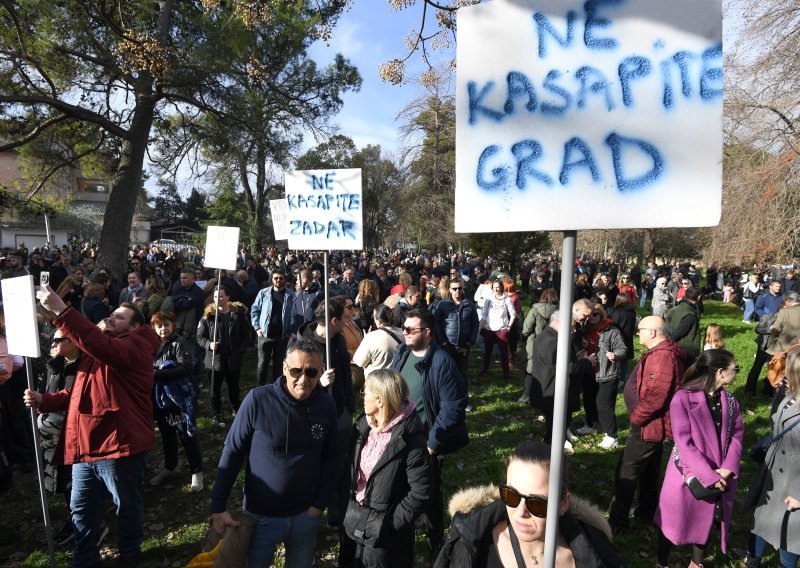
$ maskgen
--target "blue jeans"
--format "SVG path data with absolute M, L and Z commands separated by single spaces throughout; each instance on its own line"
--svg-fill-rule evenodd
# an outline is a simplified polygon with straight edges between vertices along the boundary
M 143 476 L 146 457 L 147 453 L 121 458 L 72 465 L 71 517 L 75 536 L 75 542 L 72 566 L 78 568 L 99 565 L 101 561 L 97 544 L 97 538 L 102 525 L 106 490 L 110 493 L 115 504 L 118 521 L 118 545 L 121 557 L 138 557 L 143 537 L 143 523 L 144 517 L 142 495 Z
M 320 517 L 312 518 L 304 511 L 296 515 L 287 517 L 267 517 L 248 512 L 256 521 L 251 540 L 247 568 L 267 568 L 272 564 L 277 544 L 282 541 L 286 548 L 284 568 L 309 568 L 313 565 L 316 540 L 316 535 Z
M 752 299 L 744 299 L 744 310 L 743 321 L 750 322 L 752 318 L 755 311 L 755 306 L 754 308 L 755 301 Z
M 748 553 L 755 558 L 762 558 L 768 544 L 766 540 L 757 535 L 751 535 L 755 538 L 751 540 L 752 550 L 748 550 Z M 785 568 L 795 568 L 800 557 L 800 555 L 789 552 L 781 549 L 779 552 L 781 566 Z

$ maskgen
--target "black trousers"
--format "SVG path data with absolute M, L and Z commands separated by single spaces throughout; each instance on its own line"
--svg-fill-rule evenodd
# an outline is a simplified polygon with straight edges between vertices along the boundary
M 599 386 L 593 374 L 583 374 L 581 378 L 582 383 L 583 401 L 584 411 L 585 409 L 586 424 L 595 428 L 598 421 L 598 406 L 597 399 L 599 390 Z
M 178 462 L 178 439 L 180 439 L 186 453 L 187 460 L 192 474 L 202 472 L 202 458 L 199 443 L 196 432 L 194 436 L 189 436 L 183 431 L 176 426 L 169 423 L 168 418 L 168 413 L 154 404 L 154 413 L 156 422 L 158 426 L 164 449 L 164 468 L 171 471 L 176 469 Z
M 615 476 L 615 495 L 612 500 L 609 512 L 609 522 L 613 529 L 628 527 L 629 514 L 637 488 L 639 492 L 639 504 L 635 516 L 651 521 L 658 504 L 660 485 L 661 461 L 663 450 L 663 442 L 648 442 L 641 439 L 641 428 L 632 424 L 624 449 L 619 459 Z
M 618 383 L 616 379 L 597 383 L 596 407 L 599 427 L 607 436 L 617 438 L 618 434 L 617 426 L 616 413 L 615 409 L 618 391 Z
M 427 535 L 432 548 L 441 546 L 444 536 L 444 499 L 442 489 L 442 473 L 444 458 L 443 456 L 433 456 L 431 461 L 433 465 L 433 483 L 432 490 L 426 513 L 428 523 Z
M 289 340 L 289 337 L 275 339 L 264 337 L 258 337 L 257 342 L 258 353 L 257 376 L 258 385 L 262 386 L 267 384 L 267 369 L 270 363 L 272 364 L 272 383 L 282 374 L 282 364 L 285 358 Z
M 233 411 L 237 412 L 241 403 L 240 386 L 241 369 L 229 369 L 225 358 L 222 358 L 219 370 L 214 371 L 208 370 L 211 394 L 211 402 L 212 410 L 215 415 L 221 413 L 221 392 L 223 382 L 227 382 L 228 388 L 228 400 Z
M 752 394 L 756 394 L 757 385 L 763 366 L 773 357 L 768 353 L 759 347 L 756 353 L 755 359 L 752 367 L 748 375 L 745 387 L 745 391 Z
M 465 385 L 465 389 L 468 393 L 468 374 L 467 376 L 469 361 L 470 347 L 458 347 L 448 343 L 443 349 L 452 357 L 464 380 Z

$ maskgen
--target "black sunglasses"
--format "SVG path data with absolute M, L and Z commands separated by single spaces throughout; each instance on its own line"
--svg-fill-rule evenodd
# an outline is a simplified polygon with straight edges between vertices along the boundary
M 311 379 L 315 378 L 319 373 L 319 369 L 313 368 L 294 368 L 288 367 L 289 375 L 293 378 L 297 379 L 304 375 L 308 378 Z
M 540 497 L 523 495 L 510 486 L 504 484 L 499 487 L 500 497 L 504 504 L 512 508 L 517 508 L 524 498 L 526 508 L 531 515 L 540 518 L 546 518 L 547 514 L 547 499 Z
M 51 340 L 51 344 L 54 345 L 56 345 L 64 341 L 66 341 L 70 339 L 67 337 L 60 337 L 58 338 L 54 338 Z

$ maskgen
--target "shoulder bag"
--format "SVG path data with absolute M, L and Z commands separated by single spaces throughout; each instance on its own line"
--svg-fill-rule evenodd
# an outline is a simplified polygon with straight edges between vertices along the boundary
M 673 446 L 673 462 L 678 471 L 683 478 L 692 495 L 695 499 L 702 500 L 720 495 L 724 492 L 714 485 L 707 487 L 703 486 L 699 479 L 695 476 L 686 477 L 682 468 L 679 463 L 680 458 L 678 452 L 677 446 Z M 735 404 L 735 400 L 732 394 L 725 391 L 729 410 L 727 424 L 727 432 L 725 444 L 723 451 L 723 457 L 726 455 L 732 439 L 733 419 L 733 408 Z

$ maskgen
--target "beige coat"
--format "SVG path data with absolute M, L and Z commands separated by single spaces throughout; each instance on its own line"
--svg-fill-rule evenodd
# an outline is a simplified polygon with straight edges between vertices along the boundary
M 800 334 L 800 304 L 784 308 L 779 311 L 776 319 L 770 330 L 770 340 L 767 347 L 767 352 L 772 355 L 789 349 L 789 347 L 798 342 L 797 339 Z

